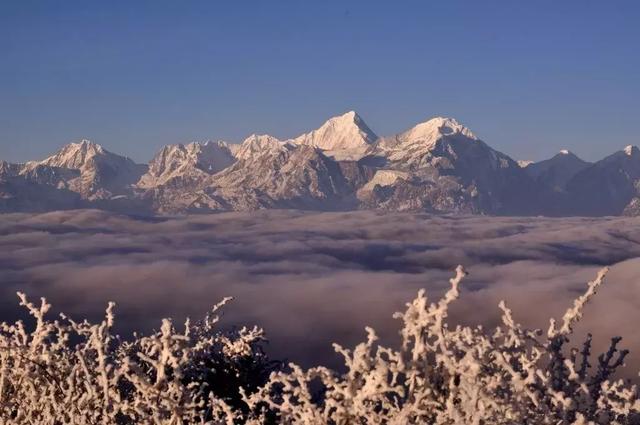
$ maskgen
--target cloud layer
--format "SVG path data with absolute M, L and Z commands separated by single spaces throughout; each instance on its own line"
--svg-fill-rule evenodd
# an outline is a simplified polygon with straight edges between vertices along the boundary
M 624 346 L 631 348 L 630 367 L 640 367 L 640 334 L 636 324 L 640 316 L 640 259 L 640 220 L 636 218 L 560 218 L 435 217 L 421 214 L 362 212 L 334 213 L 306 213 L 291 211 L 272 211 L 154 219 L 131 217 L 93 210 L 37 214 L 7 214 L 0 216 L 0 320 L 12 321 L 24 315 L 17 305 L 16 290 L 24 291 L 32 298 L 46 296 L 56 309 L 76 317 L 100 318 L 108 300 L 117 301 L 118 330 L 125 335 L 134 330 L 146 331 L 158 325 L 161 317 L 174 317 L 178 323 L 186 317 L 199 318 L 224 295 L 237 298 L 226 310 L 224 325 L 259 324 L 265 328 L 271 340 L 269 349 L 275 357 L 285 357 L 308 366 L 319 363 L 335 366 L 340 359 L 332 354 L 331 341 L 349 346 L 363 339 L 363 326 L 372 325 L 387 340 L 393 340 L 399 328 L 391 316 L 424 287 L 434 300 L 446 290 L 454 266 L 462 263 L 471 274 L 464 283 L 462 299 L 453 307 L 452 321 L 496 326 L 499 319 L 498 301 L 503 298 L 514 310 L 516 318 L 527 325 L 547 329 L 549 316 L 559 317 L 602 265 L 614 265 L 604 287 L 589 307 L 577 333 L 590 329 L 601 349 L 614 334 L 625 337 Z

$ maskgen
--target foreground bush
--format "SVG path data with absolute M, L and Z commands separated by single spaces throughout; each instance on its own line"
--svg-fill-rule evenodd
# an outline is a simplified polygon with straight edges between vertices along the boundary
M 203 321 L 192 326 L 188 320 L 182 332 L 177 332 L 169 320 L 163 320 L 160 331 L 150 336 L 124 341 L 110 333 L 114 322 L 113 303 L 107 308 L 105 320 L 101 324 L 78 323 L 64 316 L 58 321 L 46 321 L 45 315 L 51 306 L 43 299 L 38 307 L 32 304 L 19 292 L 21 303 L 36 320 L 35 330 L 28 332 L 20 321 L 13 325 L 0 323 L 0 424 L 142 424 L 233 423 L 231 418 L 248 416 L 247 405 L 242 402 L 238 388 L 253 390 L 266 381 L 275 364 L 268 361 L 260 347 L 264 332 L 257 328 L 222 333 L 215 330 L 219 317 L 215 314 L 229 299 L 220 302 Z
M 206 319 L 196 325 L 186 324 L 183 332 L 176 331 L 169 320 L 164 320 L 160 332 L 125 342 L 110 333 L 114 318 L 110 304 L 102 324 L 77 323 L 65 317 L 53 322 L 44 319 L 49 306 L 44 299 L 39 307 L 32 304 L 20 293 L 21 302 L 36 320 L 35 330 L 28 332 L 22 323 L 0 325 L 0 423 L 93 424 L 130 423 L 153 424 L 219 423 L 362 424 L 640 424 L 640 404 L 637 387 L 612 377 L 616 369 L 622 365 L 627 352 L 616 349 L 620 338 L 613 338 L 611 348 L 591 363 L 591 339 L 587 339 L 579 349 L 566 349 L 574 324 L 580 319 L 584 305 L 594 296 L 607 271 L 603 269 L 557 323 L 552 319 L 547 333 L 524 329 L 515 321 L 510 310 L 501 302 L 503 325 L 490 334 L 479 327 L 447 327 L 448 306 L 459 297 L 459 285 L 466 272 L 459 266 L 450 289 L 439 302 L 429 304 L 423 290 L 396 318 L 402 321 L 400 348 L 378 346 L 375 331 L 367 328 L 368 339 L 351 350 L 335 345 L 335 350 L 345 358 L 345 374 L 321 367 L 305 370 L 293 364 L 285 369 L 267 359 L 261 349 L 263 330 L 256 328 L 223 333 L 214 329 L 218 319 L 216 312 L 228 299 L 217 305 Z

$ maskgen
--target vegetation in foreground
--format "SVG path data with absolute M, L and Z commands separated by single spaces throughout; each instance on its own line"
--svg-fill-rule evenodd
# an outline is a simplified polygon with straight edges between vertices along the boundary
M 63 315 L 54 321 L 45 317 L 50 306 L 43 298 L 38 306 L 19 293 L 21 303 L 35 320 L 35 326 L 28 330 L 22 322 L 0 324 L 0 424 L 264 424 L 268 423 L 305 424 L 640 424 L 640 403 L 637 386 L 612 376 L 623 363 L 628 351 L 617 349 L 620 338 L 613 338 L 610 349 L 592 360 L 590 336 L 579 348 L 568 348 L 574 325 L 581 318 L 585 304 L 593 297 L 608 271 L 604 268 L 558 322 L 552 319 L 547 332 L 525 329 L 514 320 L 511 310 L 501 301 L 502 325 L 490 333 L 481 327 L 447 327 L 448 308 L 459 296 L 459 286 L 466 273 L 459 266 L 443 299 L 430 304 L 423 290 L 395 317 L 402 322 L 400 347 L 379 346 L 375 331 L 367 327 L 367 339 L 351 350 L 335 344 L 335 350 L 344 357 L 346 372 L 342 373 L 321 366 L 305 370 L 294 364 L 285 365 L 269 360 L 263 351 L 264 331 L 256 327 L 223 332 L 217 329 L 220 308 L 230 300 L 225 298 L 199 323 L 186 323 L 179 331 L 170 320 L 163 320 L 159 332 L 127 341 L 112 333 L 114 304 L 109 304 L 102 323 L 77 322 Z

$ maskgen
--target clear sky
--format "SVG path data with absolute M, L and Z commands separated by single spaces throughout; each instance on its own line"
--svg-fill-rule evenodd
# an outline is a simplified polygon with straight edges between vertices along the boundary
M 0 159 L 14 161 L 41 158 L 72 140 L 87 138 L 144 163 L 164 144 L 221 138 L 235 143 L 254 132 L 287 138 L 319 126 L 326 118 L 354 108 L 377 134 L 388 136 L 435 115 L 454 116 L 491 145 L 517 159 L 543 159 L 565 147 L 592 161 L 630 144 L 640 144 L 640 1 L 585 1 L 287 1 L 54 1 L 0 0 Z

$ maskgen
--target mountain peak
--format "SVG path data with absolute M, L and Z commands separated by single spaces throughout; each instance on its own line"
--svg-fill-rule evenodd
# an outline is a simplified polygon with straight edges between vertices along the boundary
M 625 147 L 623 151 L 628 156 L 633 156 L 639 153 L 640 153 L 640 149 L 637 146 L 633 145 L 629 145 Z
M 563 161 L 572 160 L 578 160 L 582 162 L 584 162 L 584 161 L 571 151 L 566 149 L 562 149 L 555 155 L 551 158 L 551 159 L 555 158 L 559 160 L 565 160 Z
M 278 139 L 277 138 L 267 134 L 257 134 L 253 133 L 241 143 L 241 146 L 250 145 L 254 145 L 264 147 L 279 145 L 281 145 L 283 142 Z
M 41 164 L 51 166 L 74 169 L 81 169 L 87 162 L 87 161 L 97 156 L 109 154 L 102 146 L 87 139 L 80 140 L 82 141 L 70 143 L 62 147 L 58 152 L 42 161 Z
M 257 155 L 269 152 L 275 152 L 280 150 L 284 147 L 285 143 L 274 137 L 266 134 L 256 134 L 254 133 L 245 139 L 235 150 L 235 157 L 239 160 L 247 160 Z
M 353 110 L 351 110 L 346 112 L 341 115 L 334 116 L 327 120 L 324 125 L 330 122 L 336 124 L 341 123 L 347 125 L 351 123 L 358 125 L 362 124 L 366 125 L 360 116 Z
M 342 157 L 357 157 L 362 155 L 378 138 L 376 134 L 368 127 L 364 121 L 355 111 L 351 110 L 341 115 L 332 117 L 317 129 L 302 135 L 292 140 L 295 144 L 312 146 L 327 151 L 331 154 Z
M 535 163 L 534 161 L 530 160 L 517 160 L 517 164 L 522 168 L 525 168 Z
M 86 139 L 82 139 L 81 141 L 68 144 L 62 149 L 67 148 L 70 150 L 74 149 L 92 153 L 104 153 L 104 148 L 100 145 L 90 140 Z
M 406 144 L 417 145 L 429 149 L 436 144 L 437 141 L 444 137 L 458 136 L 462 136 L 473 141 L 479 140 L 468 128 L 461 124 L 456 119 L 445 117 L 435 117 L 418 124 L 406 131 L 392 138 L 386 140 L 386 146 L 395 147 Z
M 175 145 L 172 145 L 184 150 L 190 155 L 195 155 L 204 154 L 217 150 L 228 150 L 229 148 L 227 143 L 222 141 L 215 141 L 208 140 L 201 142 L 191 142 L 185 145 L 181 144 Z M 171 145 L 168 147 L 172 147 Z
M 165 184 L 176 178 L 181 178 L 185 181 L 199 181 L 231 165 L 235 160 L 230 149 L 226 143 L 219 141 L 182 143 L 164 146 L 154 157 L 150 162 L 147 173 L 138 181 L 138 187 L 147 188 Z
M 333 118 L 342 118 L 349 119 L 353 120 L 360 119 L 360 118 L 356 111 L 352 110 L 349 110 L 343 114 L 335 117 Z
M 468 128 L 461 124 L 454 118 L 438 116 L 430 119 L 413 127 L 410 131 L 414 134 L 434 135 L 438 134 L 443 136 L 447 136 L 459 134 L 472 139 L 478 139 Z

